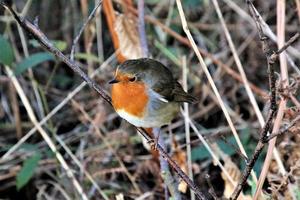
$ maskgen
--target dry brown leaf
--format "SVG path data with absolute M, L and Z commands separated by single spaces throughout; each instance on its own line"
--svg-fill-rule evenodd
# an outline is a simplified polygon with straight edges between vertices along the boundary
M 140 45 L 140 41 L 137 27 L 137 23 L 135 19 L 124 14 L 117 14 L 116 19 L 114 26 L 114 29 L 117 35 L 119 42 L 119 48 L 122 55 L 127 59 L 134 59 L 143 57 L 142 50 Z
M 235 182 L 238 182 L 241 176 L 241 172 L 240 171 L 237 167 L 231 160 L 230 158 L 226 157 L 224 161 L 224 167 Z M 223 171 L 222 170 L 221 175 L 225 183 L 224 185 L 225 185 L 224 193 L 223 193 L 226 198 L 229 198 L 233 192 L 234 191 L 234 187 Z
M 224 167 L 228 172 L 229 174 L 236 183 L 240 180 L 241 176 L 241 172 L 240 171 L 234 162 L 228 157 L 224 159 Z M 233 192 L 235 188 L 231 183 L 227 177 L 226 177 L 224 172 L 222 170 L 221 175 L 222 177 L 225 182 L 224 196 L 227 198 L 229 198 Z M 238 199 L 239 200 L 250 200 L 252 199 L 250 195 L 243 195 L 242 192 Z

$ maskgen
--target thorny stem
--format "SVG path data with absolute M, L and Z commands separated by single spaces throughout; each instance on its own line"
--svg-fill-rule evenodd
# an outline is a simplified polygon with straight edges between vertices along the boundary
M 27 20 L 17 15 L 15 11 L 8 5 L 1 1 L 0 3 L 3 7 L 11 12 L 16 21 L 20 24 L 21 27 L 25 30 L 45 48 L 49 52 L 55 55 L 59 59 L 63 62 L 75 72 L 79 74 L 83 80 L 87 82 L 90 87 L 96 90 L 105 101 L 112 105 L 111 98 L 97 83 L 90 79 L 86 73 L 79 67 L 79 65 L 72 61 L 68 58 L 51 43 L 42 31 L 38 28 L 37 24 L 33 24 Z M 207 199 L 194 182 L 182 171 L 178 165 L 165 151 L 158 143 L 157 145 L 157 149 L 160 153 L 167 161 L 174 170 L 188 185 L 195 193 L 198 199 L 203 200 Z M 135 127 L 142 135 L 146 140 L 150 142 L 151 140 L 146 131 L 142 128 Z
M 259 36 L 262 44 L 263 51 L 267 59 L 268 68 L 269 84 L 270 89 L 271 93 L 270 102 L 271 102 L 271 106 L 268 119 L 260 134 L 260 138 L 251 159 L 249 159 L 244 170 L 241 178 L 232 195 L 230 199 L 236 200 L 245 185 L 250 173 L 254 166 L 265 145 L 269 140 L 268 134 L 271 130 L 272 126 L 272 122 L 275 116 L 277 110 L 276 97 L 276 79 L 275 74 L 274 65 L 278 58 L 278 55 L 290 46 L 299 37 L 299 33 L 297 33 L 280 49 L 275 52 L 272 52 L 267 41 L 269 39 L 265 35 L 262 29 L 262 26 L 260 22 L 259 17 L 256 12 L 254 6 L 250 0 L 245 0 L 248 5 L 251 15 L 255 21 L 258 31 Z

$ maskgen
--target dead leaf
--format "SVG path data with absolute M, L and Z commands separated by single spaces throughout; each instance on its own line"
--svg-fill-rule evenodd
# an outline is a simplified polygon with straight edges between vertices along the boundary
M 119 42 L 119 48 L 122 55 L 127 59 L 133 59 L 140 58 L 143 56 L 142 51 L 140 44 L 139 34 L 138 32 L 136 19 L 134 18 L 124 14 L 117 14 L 116 19 L 114 26 L 114 29 L 117 35 Z

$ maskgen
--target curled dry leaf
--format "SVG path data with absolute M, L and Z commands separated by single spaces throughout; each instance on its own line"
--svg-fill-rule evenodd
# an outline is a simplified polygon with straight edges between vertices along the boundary
M 228 157 L 226 157 L 224 161 L 224 167 L 228 172 L 229 174 L 236 183 L 238 182 L 241 177 L 241 173 L 240 171 L 234 162 Z M 233 192 L 235 187 L 234 187 L 226 176 L 225 175 L 223 171 L 221 174 L 221 175 L 224 181 L 225 181 L 225 185 L 224 196 L 227 198 L 229 198 Z M 250 195 L 245 195 L 241 194 L 238 199 L 239 200 L 250 200 L 252 199 Z
M 123 14 L 117 14 L 114 26 L 114 29 L 120 42 L 119 44 L 119 48 L 122 55 L 127 59 L 134 59 L 143 57 L 142 52 L 142 48 L 141 50 L 139 35 L 137 27 L 137 23 L 134 17 L 128 17 L 130 16 Z
M 103 8 L 106 18 L 111 37 L 113 42 L 114 48 L 120 50 L 117 56 L 117 60 L 121 63 L 128 59 L 139 58 L 142 52 L 140 48 L 140 44 L 138 36 L 139 35 L 137 29 L 136 24 L 133 17 L 127 12 L 126 6 L 123 6 L 124 10 L 125 10 L 125 14 L 118 14 L 114 9 L 113 4 L 111 0 L 103 0 Z M 120 1 L 121 5 L 132 5 L 131 0 L 124 0 L 124 2 Z M 132 52 L 129 50 L 133 50 Z
M 233 163 L 229 157 L 226 157 L 224 160 L 224 167 L 235 182 L 238 182 L 241 176 L 241 173 L 237 166 Z M 223 171 L 222 171 L 221 175 L 222 177 L 225 182 L 224 196 L 228 199 L 234 190 L 234 187 Z

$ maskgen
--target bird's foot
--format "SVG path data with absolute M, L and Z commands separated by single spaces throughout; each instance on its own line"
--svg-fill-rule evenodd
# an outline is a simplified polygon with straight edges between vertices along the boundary
M 153 138 L 155 139 L 150 139 L 148 142 L 148 143 L 150 146 L 151 150 L 157 151 L 158 149 L 157 148 L 158 146 L 159 134 L 158 137 Z

